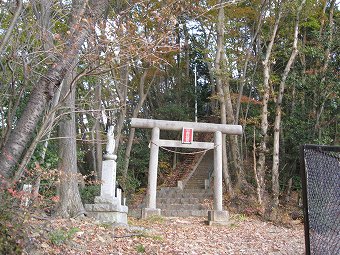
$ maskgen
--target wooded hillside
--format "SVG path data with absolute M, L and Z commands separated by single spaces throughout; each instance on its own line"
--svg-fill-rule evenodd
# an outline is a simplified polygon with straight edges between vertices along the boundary
M 105 130 L 109 124 L 115 125 L 116 153 L 118 157 L 118 180 L 129 195 L 146 186 L 148 163 L 150 131 L 130 128 L 129 123 L 132 117 L 173 120 L 208 122 L 243 125 L 243 137 L 230 136 L 225 138 L 223 161 L 225 192 L 233 198 L 247 189 L 253 190 L 260 207 L 264 208 L 270 203 L 273 217 L 281 199 L 288 189 L 300 189 L 299 168 L 299 146 L 306 143 L 339 145 L 339 45 L 339 8 L 335 0 L 262 0 L 242 1 L 206 0 L 128 1 L 88 0 L 84 1 L 18 0 L 0 1 L 0 185 L 5 192 L 22 190 L 22 183 L 31 183 L 43 198 L 56 198 L 54 212 L 64 217 L 74 217 L 84 213 L 81 199 L 96 192 L 101 172 L 102 155 L 105 149 Z M 159 165 L 160 182 L 170 174 L 176 163 L 185 159 L 162 150 Z M 180 139 L 180 133 L 163 131 L 161 135 L 164 139 Z M 7 195 L 1 195 L 3 201 Z

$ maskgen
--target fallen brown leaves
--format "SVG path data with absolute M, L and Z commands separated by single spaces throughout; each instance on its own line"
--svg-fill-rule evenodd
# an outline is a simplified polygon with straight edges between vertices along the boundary
M 304 254 L 304 240 L 303 227 L 301 223 L 288 227 L 276 226 L 270 223 L 234 214 L 231 218 L 233 223 L 228 226 L 206 226 L 204 218 L 152 218 L 148 220 L 138 220 L 130 218 L 128 227 L 99 223 L 89 218 L 77 219 L 59 219 L 53 218 L 39 219 L 32 217 L 29 222 L 30 245 L 26 247 L 26 253 L 31 254 L 103 254 L 107 255 L 112 254 L 253 254 Z

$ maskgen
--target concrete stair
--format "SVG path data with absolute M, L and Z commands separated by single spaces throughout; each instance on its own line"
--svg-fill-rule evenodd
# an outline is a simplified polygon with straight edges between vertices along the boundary
M 161 209 L 161 215 L 167 217 L 207 217 L 208 213 L 208 210 L 211 210 L 208 205 L 207 201 L 212 199 L 214 193 L 210 190 L 198 189 L 188 189 L 182 190 L 178 188 L 160 188 L 162 189 L 157 191 L 157 208 Z M 129 215 L 134 217 L 141 218 L 141 209 L 146 207 L 145 201 L 136 209 L 129 209 Z
M 161 188 L 157 193 L 157 208 L 161 208 L 161 213 L 163 216 L 182 217 L 198 216 L 207 217 L 209 208 L 204 202 L 213 198 L 213 192 L 209 189 L 205 189 L 205 180 L 209 179 L 209 173 L 213 168 L 213 150 L 208 150 L 205 154 L 194 172 L 186 183 L 183 190 L 179 188 Z
M 209 174 L 213 169 L 213 150 L 208 150 L 205 154 L 194 172 L 187 181 L 183 181 L 184 185 L 185 185 L 183 190 L 177 187 L 163 187 L 157 191 L 157 208 L 161 209 L 161 215 L 167 217 L 186 217 L 195 216 L 208 217 L 208 210 L 211 210 L 206 202 L 211 201 L 213 197 L 213 191 L 209 188 L 205 190 L 205 180 L 209 179 Z M 145 208 L 145 200 L 142 205 L 139 206 L 140 209 L 133 209 L 129 211 L 129 214 L 136 217 L 141 217 L 141 208 Z M 194 157 L 190 155 L 187 159 L 185 163 L 187 167 L 184 171 L 190 171 L 190 166 L 193 170 Z M 171 186 L 176 186 L 171 183 Z M 185 168 L 182 165 L 181 168 Z M 183 171 L 182 169 L 178 172 Z
M 176 188 L 162 188 L 157 194 L 157 208 L 161 208 L 161 215 L 168 217 L 178 217 L 203 216 L 207 216 L 209 208 L 203 204 L 205 200 L 212 198 L 213 194 L 210 190 L 198 189 L 187 189 L 183 190 Z
M 193 174 L 190 178 L 186 184 L 184 188 L 187 189 L 204 189 L 205 187 L 205 180 L 210 178 L 209 177 L 209 172 L 212 171 L 213 167 L 213 150 L 210 150 L 206 152 L 206 153 L 203 157 L 200 163 Z
M 162 185 L 162 186 L 167 187 L 176 187 L 177 185 L 177 181 L 186 177 L 185 176 L 189 171 L 187 170 L 193 169 L 193 167 L 198 158 L 199 155 L 195 154 L 188 154 L 190 155 L 186 155 L 185 160 L 177 164 L 175 168 L 171 171 L 171 175 L 170 175 L 165 179 L 163 184 Z

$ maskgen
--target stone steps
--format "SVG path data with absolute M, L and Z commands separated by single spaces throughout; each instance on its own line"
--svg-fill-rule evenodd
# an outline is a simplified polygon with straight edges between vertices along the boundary
M 209 178 L 209 172 L 213 166 L 213 151 L 208 151 L 191 177 L 186 184 L 183 190 L 179 188 L 167 187 L 162 187 L 157 193 L 156 207 L 161 209 L 161 215 L 167 217 L 189 217 L 193 216 L 198 217 L 207 217 L 209 209 L 204 205 L 204 201 L 213 199 L 213 192 L 209 189 L 205 189 L 205 180 Z M 141 209 L 129 210 L 129 214 L 137 217 L 141 217 Z M 145 208 L 145 202 L 139 207 L 141 208 Z
M 190 155 L 186 155 L 186 157 L 184 161 L 176 165 L 176 166 L 172 171 L 172 173 L 180 178 L 182 178 L 184 173 L 185 174 L 188 170 L 188 169 L 192 169 L 193 166 L 197 159 L 196 155 L 192 154 L 188 154 Z M 164 185 L 171 187 L 177 186 L 177 183 L 178 179 L 169 178 L 171 179 L 166 179 L 163 184 Z
M 205 197 L 201 198 L 191 197 L 193 198 L 181 198 L 175 197 L 173 198 L 157 198 L 157 203 L 161 203 L 166 204 L 166 203 L 171 204 L 198 204 L 203 203 L 206 198 Z
M 195 172 L 191 177 L 186 184 L 185 189 L 200 188 L 205 188 L 205 180 L 209 178 L 209 171 L 212 169 L 213 165 L 213 151 L 211 150 L 207 152 L 206 153 L 203 158 L 199 165 L 195 171 Z
M 204 186 L 204 181 L 202 182 L 191 184 L 187 186 L 188 188 L 199 187 L 203 189 L 204 189 L 205 185 Z
M 157 203 L 157 208 L 159 208 L 163 211 L 172 210 L 179 210 L 177 211 L 184 210 L 202 210 L 206 209 L 203 205 L 199 204 L 171 204 Z
M 190 189 L 186 189 L 181 192 L 170 192 L 165 194 L 159 193 L 157 195 L 157 199 L 161 199 L 178 198 L 198 198 L 203 199 L 211 196 L 214 194 L 210 191 L 207 191 L 203 189 L 198 189 L 192 190 L 194 189 L 188 190 Z
M 196 193 L 198 194 L 183 194 L 177 195 L 173 194 L 168 196 L 168 198 L 199 198 L 203 199 L 207 197 L 207 195 L 206 194 L 202 194 Z
M 201 204 L 206 200 L 212 198 L 213 194 L 211 190 L 197 189 L 199 188 L 181 190 L 177 188 L 162 188 L 157 194 L 157 208 L 161 208 L 161 214 L 166 217 L 184 217 L 197 216 L 195 217 L 203 216 L 207 216 L 208 212 L 208 208 Z
M 206 217 L 208 214 L 208 210 L 162 210 L 161 214 L 166 217 Z
M 170 194 L 190 194 L 201 194 L 203 193 L 208 195 L 212 194 L 212 191 L 208 190 L 203 190 L 199 188 L 187 189 L 182 190 L 178 188 L 172 188 L 164 187 L 160 189 L 162 190 L 158 190 L 157 192 L 157 196 L 159 197 L 166 196 Z

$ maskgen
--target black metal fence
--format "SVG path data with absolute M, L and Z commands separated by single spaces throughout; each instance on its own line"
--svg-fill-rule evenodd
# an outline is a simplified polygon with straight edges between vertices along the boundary
M 321 255 L 325 254 L 330 255 L 340 254 L 340 147 L 332 146 L 305 145 L 300 148 L 301 171 L 303 192 L 304 212 L 305 240 L 306 254 L 312 254 Z

